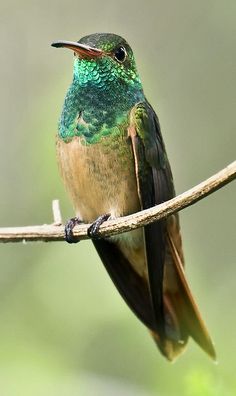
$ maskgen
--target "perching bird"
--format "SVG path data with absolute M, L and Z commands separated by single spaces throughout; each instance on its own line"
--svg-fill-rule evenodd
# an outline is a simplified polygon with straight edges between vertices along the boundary
M 214 347 L 190 290 L 184 272 L 184 261 L 178 215 L 176 214 L 140 229 L 103 239 L 97 238 L 100 224 L 110 217 L 115 218 L 146 209 L 170 199 L 175 195 L 172 176 L 157 116 L 145 96 L 135 62 L 132 50 L 126 41 L 118 35 L 105 33 L 98 33 L 84 37 L 77 42 L 59 41 L 51 44 L 55 47 L 65 47 L 74 51 L 74 69 L 73 80 L 66 95 L 60 120 L 57 141 L 57 155 L 61 175 L 72 200 L 77 215 L 66 224 L 66 239 L 73 243 L 73 226 L 79 222 L 94 223 L 89 231 L 96 249 L 112 280 L 125 301 L 131 309 L 150 331 L 162 354 L 171 361 L 183 351 L 190 336 L 215 360 Z

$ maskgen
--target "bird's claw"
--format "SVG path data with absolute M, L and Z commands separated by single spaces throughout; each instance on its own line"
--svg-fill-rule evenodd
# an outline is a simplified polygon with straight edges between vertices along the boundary
M 74 217 L 67 221 L 66 225 L 65 226 L 65 240 L 70 244 L 79 242 L 78 238 L 74 238 L 76 237 L 73 235 L 73 230 L 75 226 L 81 224 L 82 222 L 78 217 Z
M 90 238 L 94 239 L 98 239 L 100 238 L 99 233 L 100 226 L 110 217 L 110 214 L 105 214 L 100 216 L 99 216 L 92 224 L 88 229 L 87 234 Z

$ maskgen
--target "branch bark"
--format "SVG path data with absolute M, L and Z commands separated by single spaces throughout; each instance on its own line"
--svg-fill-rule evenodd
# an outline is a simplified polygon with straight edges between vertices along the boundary
M 129 231 L 161 219 L 181 210 L 193 204 L 226 185 L 236 178 L 236 160 L 214 175 L 197 185 L 172 199 L 154 207 L 124 217 L 106 221 L 101 227 L 99 234 L 103 237 L 105 237 Z M 54 224 L 46 225 L 5 228 L 0 228 L 0 242 L 17 242 L 40 241 L 48 242 L 51 241 L 64 241 L 64 227 L 61 223 L 61 218 L 58 203 L 53 203 Z M 74 228 L 74 234 L 79 240 L 84 239 L 88 239 L 87 230 L 90 224 L 82 224 Z

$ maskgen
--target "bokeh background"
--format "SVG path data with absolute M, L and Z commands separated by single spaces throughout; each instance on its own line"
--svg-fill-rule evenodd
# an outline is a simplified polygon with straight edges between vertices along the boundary
M 58 174 L 55 156 L 54 138 L 64 96 L 72 77 L 72 52 L 50 48 L 50 43 L 58 39 L 76 40 L 88 33 L 106 31 L 123 35 L 133 47 L 146 94 L 159 116 L 175 179 L 176 189 L 179 193 L 208 177 L 235 159 L 236 143 L 236 51 L 236 0 L 163 1 L 91 0 L 50 1 L 2 0 L 0 6 L 1 61 L 0 66 L 0 189 L 0 226 L 7 226 L 52 223 L 51 200 L 59 197 L 64 220 L 74 215 Z M 145 329 L 124 304 L 111 282 L 89 241 L 73 246 L 62 243 L 1 244 L 0 250 L 0 396 L 92 396 L 155 396 L 231 396 L 236 394 L 236 347 L 235 336 L 236 320 L 235 301 L 236 189 L 233 183 L 199 203 L 183 211 L 181 217 L 188 278 L 216 345 L 218 360 L 217 366 L 191 341 L 185 354 L 173 364 L 167 363 L 159 353 Z

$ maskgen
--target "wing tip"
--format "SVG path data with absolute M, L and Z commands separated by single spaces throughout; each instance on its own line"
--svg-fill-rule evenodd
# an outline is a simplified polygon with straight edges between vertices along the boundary
M 176 341 L 167 338 L 163 339 L 161 339 L 157 333 L 151 330 L 150 329 L 150 333 L 159 349 L 162 354 L 169 362 L 174 363 L 177 358 L 185 351 L 187 342 L 187 339 L 183 341 L 182 340 Z
M 167 338 L 163 340 L 161 340 L 161 339 L 157 333 L 151 330 L 149 330 L 151 335 L 163 356 L 165 356 L 168 361 L 172 363 L 174 363 L 179 356 L 185 352 L 188 339 L 176 341 Z M 211 339 L 209 338 L 207 342 L 203 345 L 198 342 L 197 343 L 211 359 L 216 366 L 218 363 L 217 357 L 214 345 Z
M 208 339 L 207 345 L 203 345 L 199 344 L 199 345 L 207 354 L 212 360 L 215 364 L 218 364 L 217 356 L 216 351 L 214 345 L 214 344 L 209 336 Z

